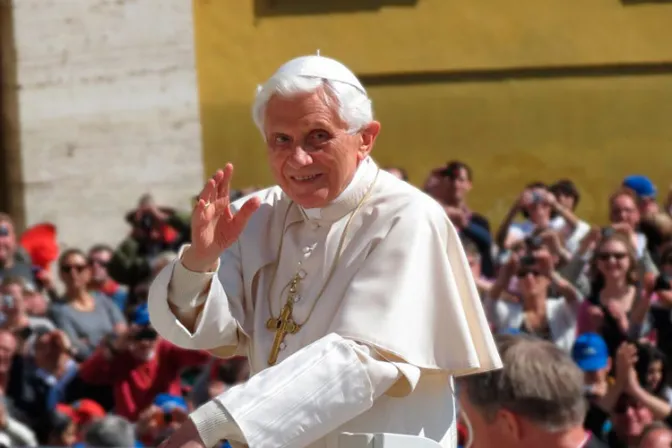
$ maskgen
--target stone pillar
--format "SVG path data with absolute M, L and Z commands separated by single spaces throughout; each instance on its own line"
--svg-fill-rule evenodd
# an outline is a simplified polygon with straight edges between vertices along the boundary
M 0 0 L 3 19 L 0 23 L 2 66 L 3 142 L 10 187 L 10 211 L 22 227 L 45 221 L 57 224 L 61 246 L 87 248 L 96 242 L 117 243 L 129 232 L 123 215 L 135 206 L 140 195 L 151 192 L 160 204 L 178 208 L 189 208 L 191 197 L 199 192 L 203 179 L 203 170 L 191 3 L 187 0 L 71 0 L 66 2 L 38 0 Z

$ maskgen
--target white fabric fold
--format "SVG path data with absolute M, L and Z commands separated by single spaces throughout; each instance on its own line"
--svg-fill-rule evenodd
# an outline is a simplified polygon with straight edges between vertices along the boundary
M 180 249 L 177 258 L 180 262 L 175 262 L 174 266 L 173 275 L 169 287 L 168 300 L 181 309 L 192 309 L 201 305 L 205 302 L 207 295 L 203 293 L 216 274 L 219 268 L 219 259 L 215 271 L 209 272 L 196 272 L 188 270 L 181 262 L 182 258 L 184 251 L 190 246 L 186 245 Z
M 400 379 L 401 373 L 395 365 L 386 361 L 375 359 L 370 348 L 345 339 L 335 334 L 330 334 L 298 351 L 278 365 L 269 368 L 254 376 L 246 383 L 236 386 L 194 412 L 191 417 L 206 445 L 211 446 L 221 439 L 228 439 L 257 448 L 304 447 L 323 437 L 360 414 L 371 408 L 375 399 L 381 396 Z M 245 439 L 239 440 L 230 423 L 232 417 Z
M 239 323 L 234 314 L 242 315 L 242 310 L 231 309 L 228 297 L 222 286 L 221 281 L 215 281 L 214 273 L 198 273 L 189 271 L 182 266 L 180 257 L 163 269 L 152 283 L 148 296 L 148 307 L 152 324 L 160 335 L 174 344 L 184 348 L 204 350 L 238 345 L 238 327 Z M 198 317 L 193 334 L 170 309 L 168 299 L 186 313 L 191 313 L 195 307 L 204 304 L 203 309 Z M 208 280 L 210 284 L 207 295 L 201 293 L 207 286 Z M 236 267 L 235 263 L 227 263 L 227 268 Z M 242 291 L 242 281 L 238 280 L 240 284 L 238 291 Z M 240 272 L 235 272 L 232 277 L 236 276 L 240 277 Z M 220 269 L 220 276 L 224 275 Z

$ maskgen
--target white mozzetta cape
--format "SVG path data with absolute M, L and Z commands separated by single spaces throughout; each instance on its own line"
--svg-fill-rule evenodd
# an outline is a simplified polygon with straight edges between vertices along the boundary
M 410 185 L 381 170 L 370 158 L 363 162 L 349 188 L 330 205 L 319 210 L 303 210 L 287 198 L 278 186 L 256 193 L 263 202 L 236 243 L 222 254 L 218 276 L 191 273 L 189 280 L 178 261 L 164 269 L 152 286 L 149 299 L 152 321 L 161 335 L 179 346 L 196 349 L 211 349 L 220 354 L 247 353 L 253 374 L 265 371 L 243 386 L 248 391 L 224 393 L 220 400 L 252 446 L 332 446 L 339 431 L 392 432 L 427 436 L 441 442 L 443 446 L 454 446 L 454 405 L 450 377 L 500 368 L 501 363 L 457 233 L 440 206 L 432 199 Z M 299 259 L 305 274 L 294 309 L 294 319 L 303 326 L 297 334 L 287 336 L 276 366 L 268 368 L 267 360 L 274 335 L 265 326 L 270 315 L 266 299 L 270 296 L 273 315 L 277 316 L 285 300 L 283 289 L 296 272 Z M 196 330 L 191 334 L 171 312 L 166 302 L 170 291 L 185 291 L 190 281 L 195 297 L 212 276 L 208 296 L 192 300 L 192 304 L 205 302 Z M 283 408 L 284 396 L 308 393 L 310 380 L 292 388 L 285 377 L 306 368 L 306 359 L 329 360 L 336 372 L 305 375 L 314 378 L 324 375 L 312 392 L 290 408 Z M 388 389 L 382 398 L 376 390 L 376 375 L 366 366 L 376 360 L 390 361 L 406 380 L 406 387 Z M 340 261 L 309 319 L 304 322 L 327 278 L 349 215 L 370 189 L 367 199 L 350 224 Z M 328 377 L 355 365 L 352 376 L 342 378 L 354 384 L 331 392 L 318 392 Z M 373 358 L 340 346 L 333 337 L 372 349 Z M 349 401 L 362 405 L 345 406 L 338 417 L 331 413 L 317 415 L 336 401 L 343 403 Z M 248 412 L 254 396 L 268 403 L 262 415 Z M 296 427 L 305 428 L 306 437 L 282 435 L 296 431 Z M 278 253 L 283 231 L 284 239 L 282 253 Z M 276 282 L 269 284 L 277 265 Z M 326 352 L 343 354 L 330 359 Z M 305 351 L 317 346 L 313 355 Z M 305 403 L 303 413 L 296 409 Z M 319 432 L 314 425 L 326 427 Z

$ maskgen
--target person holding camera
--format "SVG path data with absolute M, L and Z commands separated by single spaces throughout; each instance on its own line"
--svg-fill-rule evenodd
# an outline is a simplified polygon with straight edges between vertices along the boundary
M 80 366 L 80 375 L 84 381 L 91 384 L 112 386 L 115 400 L 115 413 L 132 421 L 136 421 L 139 417 L 140 413 L 152 404 L 155 397 L 162 392 L 177 395 L 181 394 L 180 373 L 187 367 L 204 365 L 211 357 L 207 352 L 182 349 L 159 337 L 155 330 L 151 327 L 146 304 L 142 304 L 134 312 L 129 330 L 119 335 L 111 335 L 102 342 L 92 356 Z
M 162 393 L 157 396 L 152 404 L 141 413 L 136 424 L 136 433 L 139 440 L 147 446 L 156 446 L 164 439 L 178 428 L 187 419 L 190 409 L 185 399 L 181 396 Z
M 144 195 L 140 200 L 137 208 L 127 214 L 126 220 L 131 226 L 131 233 L 116 249 L 107 267 L 110 276 L 116 281 L 128 287 L 130 294 L 129 303 L 135 303 L 133 292 L 136 286 L 150 278 L 154 258 L 167 251 L 176 252 L 181 245 L 188 241 L 190 233 L 190 216 L 186 216 L 170 208 L 160 207 L 156 204 L 152 196 Z
M 538 241 L 527 239 L 522 251 L 511 253 L 507 263 L 500 270 L 499 275 L 492 288 L 490 297 L 495 327 L 498 332 L 517 331 L 537 336 L 543 339 L 551 341 L 566 351 L 571 350 L 576 335 L 576 315 L 580 298 L 579 294 L 575 288 L 555 271 L 553 257 L 549 248 Z M 499 299 L 506 288 L 511 284 L 514 277 L 517 290 L 520 299 L 519 303 Z M 552 284 L 560 296 L 556 298 L 548 298 L 549 288 Z
M 528 185 L 512 205 L 496 233 L 496 242 L 501 250 L 506 250 L 535 233 L 552 227 L 552 218 L 557 215 L 563 218 L 562 225 L 566 232 L 571 233 L 578 227 L 579 221 L 571 210 L 562 205 L 546 185 L 540 182 L 534 182 Z M 525 217 L 525 221 L 513 223 L 520 212 Z

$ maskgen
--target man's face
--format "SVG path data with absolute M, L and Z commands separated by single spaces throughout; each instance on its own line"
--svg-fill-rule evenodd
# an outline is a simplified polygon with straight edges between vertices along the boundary
M 627 439 L 640 436 L 645 427 L 654 421 L 651 411 L 641 403 L 626 397 L 621 397 L 615 406 L 614 415 L 612 420 L 615 430 L 622 439 Z
M 593 385 L 600 384 L 607 381 L 608 374 L 610 369 L 610 365 L 607 368 L 590 371 L 584 371 L 584 381 L 585 385 Z
M 140 361 L 146 361 L 151 359 L 155 352 L 158 341 L 156 332 L 149 327 L 139 326 L 133 324 L 129 330 L 131 334 L 131 342 L 129 345 L 129 350 L 133 357 Z
M 0 304 L 0 310 L 7 315 L 16 315 L 18 312 L 23 311 L 23 286 L 16 283 L 11 283 L 0 288 L 1 301 Z
M 451 203 L 460 203 L 466 199 L 467 194 L 471 189 L 472 185 L 467 172 L 465 169 L 460 169 L 450 175 L 443 178 L 442 184 L 445 191 L 446 199 Z
M 640 198 L 638 202 L 639 211 L 641 216 L 645 216 L 657 213 L 661 210 L 660 209 L 655 198 Z
M 316 208 L 325 206 L 337 197 L 346 187 L 353 177 L 359 163 L 368 156 L 380 128 L 378 122 L 372 122 L 365 128 L 353 134 L 348 133 L 348 127 L 339 116 L 335 99 L 330 98 L 331 107 L 324 103 L 325 92 L 320 88 L 314 93 L 297 95 L 287 99 L 276 95 L 269 100 L 265 112 L 264 131 L 266 138 L 271 169 L 277 182 L 286 194 L 298 204 L 306 208 Z
M 525 207 L 529 217 L 529 220 L 540 227 L 547 227 L 551 214 L 551 206 L 546 199 L 546 193 L 545 189 L 535 188 L 530 196 L 530 201 Z
M 92 272 L 92 279 L 96 282 L 102 282 L 106 281 L 109 277 L 107 269 L 110 260 L 112 255 L 109 251 L 105 250 L 90 253 L 89 258 L 89 262 L 91 266 Z
M 639 224 L 640 218 L 640 214 L 636 204 L 631 197 L 624 195 L 617 196 L 612 202 L 610 209 L 610 218 L 612 223 L 627 223 L 634 229 Z
M 4 264 L 9 260 L 10 260 L 14 257 L 16 245 L 16 239 L 14 229 L 11 223 L 3 220 L 0 224 L 0 265 Z
M 12 359 L 16 351 L 17 347 L 16 338 L 8 332 L 4 331 L 0 333 L 0 374 L 4 374 L 8 373 L 11 367 Z

